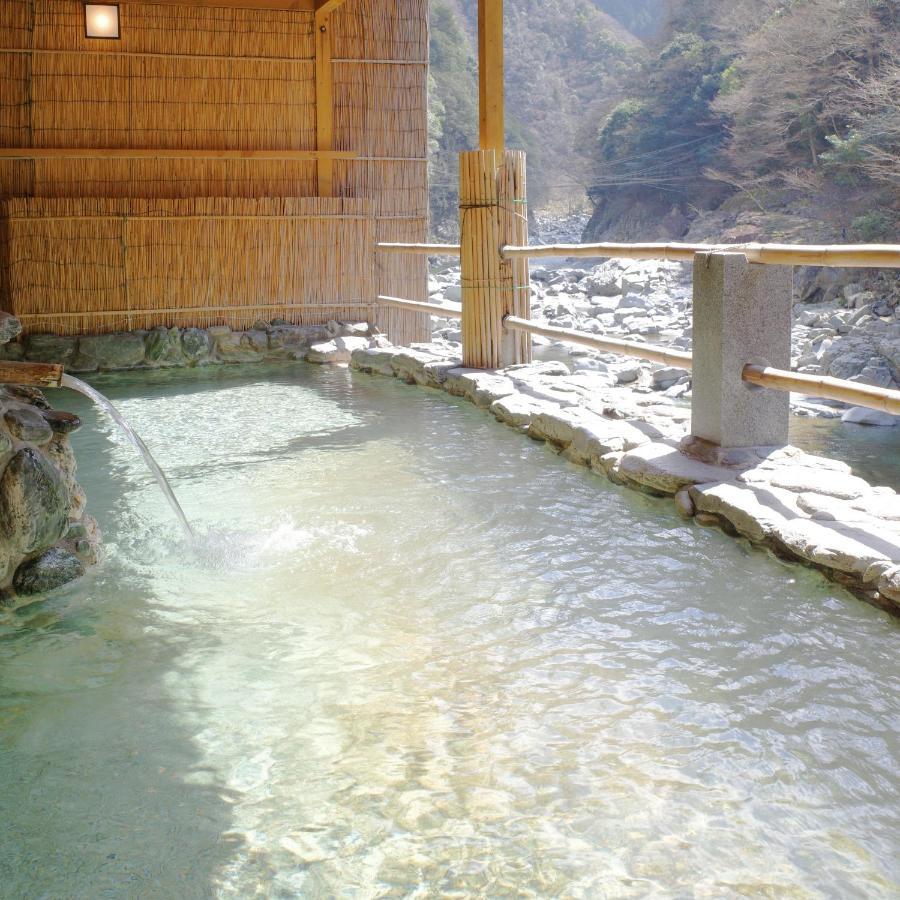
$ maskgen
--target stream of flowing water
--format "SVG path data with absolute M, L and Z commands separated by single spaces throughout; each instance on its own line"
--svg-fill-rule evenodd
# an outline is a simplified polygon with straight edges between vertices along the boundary
M 140 436 L 107 397 L 85 382 L 68 374 L 63 374 L 61 383 L 64 387 L 82 394 L 103 410 L 112 419 L 125 435 L 133 447 L 137 449 L 154 478 L 180 524 L 185 536 L 192 541 L 194 537 L 194 532 L 165 474 Z
M 127 440 L 85 400 L 66 391 L 51 399 L 86 422 L 73 437 L 81 481 L 107 541 L 107 559 L 87 577 L 47 599 L 0 615 L 0 898 L 103 898 L 650 897 L 895 898 L 900 890 L 900 824 L 898 623 L 810 571 L 777 560 L 719 532 L 681 521 L 669 503 L 616 487 L 449 396 L 343 370 L 296 366 L 130 374 L 98 379 L 99 387 L 152 446 L 196 526 L 194 546 L 172 532 L 170 511 Z M 814 435 L 826 452 L 831 430 Z

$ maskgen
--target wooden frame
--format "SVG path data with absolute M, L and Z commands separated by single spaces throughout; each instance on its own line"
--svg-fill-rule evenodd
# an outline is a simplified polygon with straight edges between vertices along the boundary
M 180 150 L 160 149 L 103 148 L 99 149 L 83 148 L 0 148 L 0 159 L 208 159 L 231 160 L 284 160 L 307 161 L 326 159 L 331 160 L 339 159 L 344 160 L 355 159 L 359 155 L 352 151 L 288 150 L 206 150 L 184 149 Z
M 500 154 L 505 148 L 504 60 L 503 9 L 503 0 L 478 0 L 479 107 L 480 150 L 493 150 Z

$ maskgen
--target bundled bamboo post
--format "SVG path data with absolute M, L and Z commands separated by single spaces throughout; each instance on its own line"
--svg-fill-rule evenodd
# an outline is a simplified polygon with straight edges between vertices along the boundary
M 500 251 L 509 238 L 527 234 L 527 212 L 525 208 L 525 158 L 523 152 L 480 150 L 460 154 L 460 185 L 461 279 L 463 306 L 463 364 L 475 368 L 496 368 L 528 361 L 530 357 L 529 339 L 504 331 L 503 320 L 506 315 L 529 316 L 527 263 L 504 261 Z

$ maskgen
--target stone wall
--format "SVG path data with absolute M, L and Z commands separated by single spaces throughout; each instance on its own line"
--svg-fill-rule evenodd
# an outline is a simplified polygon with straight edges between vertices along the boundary
M 81 424 L 77 416 L 52 409 L 43 394 L 37 389 L 12 385 L 0 385 L 0 606 L 13 604 L 15 600 L 52 590 L 83 575 L 87 567 L 96 564 L 101 554 L 100 534 L 95 520 L 85 512 L 86 498 L 75 477 L 76 463 L 68 438 Z M 0 345 L 5 345 L 18 336 L 19 326 L 14 318 L 0 312 Z
M 191 367 L 240 363 L 307 359 L 314 348 L 341 340 L 355 340 L 369 335 L 369 327 L 366 323 L 348 325 L 332 322 L 322 326 L 296 326 L 276 318 L 270 322 L 258 321 L 251 330 L 234 331 L 227 326 L 216 326 L 205 329 L 195 328 L 158 327 L 148 331 L 135 331 L 89 336 L 61 336 L 50 334 L 28 334 L 0 346 L 0 359 L 61 364 L 71 374 L 177 367 Z M 311 360 L 349 362 L 349 351 L 345 359 Z

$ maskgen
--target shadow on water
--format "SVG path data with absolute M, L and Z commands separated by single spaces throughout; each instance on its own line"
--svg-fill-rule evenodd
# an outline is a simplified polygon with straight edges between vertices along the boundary
M 0 618 L 0 851 L 0 896 L 7 898 L 46 897 L 208 897 L 216 894 L 219 874 L 242 845 L 242 839 L 231 833 L 233 795 L 203 763 L 191 719 L 201 721 L 205 712 L 198 700 L 191 709 L 180 697 L 177 708 L 166 683 L 179 677 L 185 640 L 154 626 L 156 615 L 139 582 L 106 571 L 85 589 L 84 584 Z M 198 653 L 197 640 L 213 641 L 193 633 L 191 652 Z

